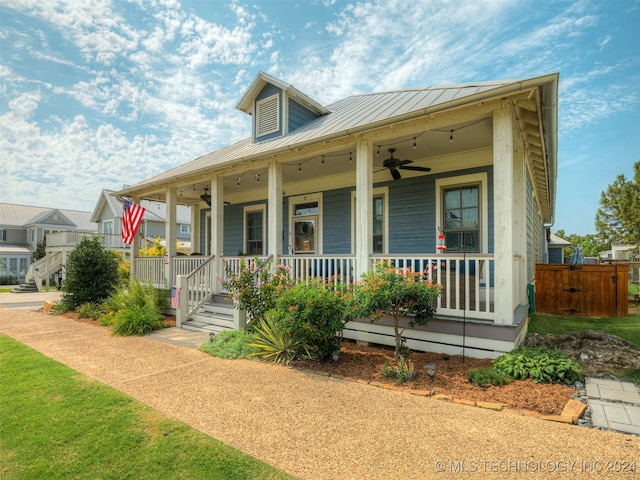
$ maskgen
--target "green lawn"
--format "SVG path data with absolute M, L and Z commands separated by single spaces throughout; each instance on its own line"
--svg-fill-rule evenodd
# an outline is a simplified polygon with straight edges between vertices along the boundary
M 287 479 L 291 477 L 260 461 L 179 422 L 169 418 L 121 393 L 87 377 L 5 336 L 0 334 L 0 479 L 84 479 L 88 478 L 119 479 Z
M 638 349 L 640 349 L 640 315 L 630 315 L 625 317 L 609 318 L 597 318 L 540 314 L 535 313 L 531 318 L 529 324 L 529 333 L 535 332 L 542 335 L 547 334 L 558 335 L 573 332 L 579 333 L 588 330 L 602 330 L 610 334 L 618 336 L 630 341 L 635 344 Z

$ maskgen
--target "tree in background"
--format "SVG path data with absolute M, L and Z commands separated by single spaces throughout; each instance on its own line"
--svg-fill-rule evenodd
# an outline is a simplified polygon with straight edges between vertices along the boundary
M 600 252 L 606 251 L 611 249 L 610 243 L 599 234 L 589 234 L 582 236 L 575 234 L 566 234 L 564 230 L 558 230 L 555 235 L 566 240 L 572 244 L 563 250 L 563 257 L 571 257 L 573 254 L 575 246 L 580 245 L 584 256 L 587 257 L 597 257 Z
M 600 205 L 595 218 L 595 224 L 598 234 L 612 243 L 640 245 L 640 160 L 634 164 L 634 178 L 628 181 L 623 173 L 618 175 L 614 183 L 608 186 L 607 190 L 601 193 Z
M 40 241 L 37 244 L 35 251 L 33 252 L 33 256 L 34 260 L 38 260 L 46 256 L 46 242 L 44 239 Z

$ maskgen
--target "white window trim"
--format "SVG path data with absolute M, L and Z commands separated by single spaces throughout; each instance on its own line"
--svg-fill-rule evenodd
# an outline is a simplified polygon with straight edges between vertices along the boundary
M 102 233 L 106 235 L 106 234 L 115 234 L 115 223 L 113 219 L 111 220 L 104 220 L 102 223 Z M 111 225 L 111 232 L 109 233 L 107 233 L 106 228 L 104 228 L 108 225 Z
M 480 253 L 488 253 L 488 187 L 487 172 L 457 176 L 436 179 L 435 185 L 436 224 L 436 235 L 438 228 L 443 228 L 442 212 L 443 190 L 445 188 L 470 184 L 480 184 L 480 199 L 481 203 L 480 214 L 480 227 L 481 231 L 480 239 L 481 243 L 480 248 Z
M 245 206 L 243 209 L 243 246 L 242 251 L 246 253 L 247 243 L 248 240 L 247 235 L 247 213 L 262 212 L 262 232 L 263 252 L 263 256 L 267 250 L 266 237 L 266 204 L 254 204 L 256 205 Z
M 182 234 L 190 234 L 191 232 L 191 227 L 190 225 L 182 224 L 180 225 L 179 226 L 179 233 Z
M 389 205 L 389 189 L 388 185 L 383 187 L 377 187 L 372 189 L 372 198 L 378 196 L 383 196 L 383 254 L 388 254 L 389 250 Z M 356 192 L 355 190 L 351 192 L 351 226 L 351 250 L 352 254 L 355 254 L 356 228 L 356 207 L 355 203 L 356 197 Z
M 260 100 L 256 102 L 256 138 L 262 137 L 266 135 L 280 131 L 280 107 L 279 94 L 277 93 L 275 94 Z M 275 98 L 276 104 L 276 122 L 275 127 L 269 130 L 261 131 L 260 128 L 261 111 L 261 106 L 266 103 L 273 102 Z
M 296 216 L 294 216 L 294 206 L 299 203 L 318 202 L 317 239 L 316 255 L 322 254 L 323 250 L 323 207 L 322 203 L 323 197 L 322 191 L 317 193 L 302 195 L 288 198 L 289 202 L 288 204 L 289 212 L 288 216 L 289 220 L 289 233 L 288 231 L 289 240 L 288 245 L 290 254 L 293 254 L 293 234 L 292 230 Z

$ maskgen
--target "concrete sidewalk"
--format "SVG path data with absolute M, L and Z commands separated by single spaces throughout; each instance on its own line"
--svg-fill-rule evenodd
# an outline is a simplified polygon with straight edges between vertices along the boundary
M 57 290 L 51 290 L 49 291 L 17 293 L 11 292 L 4 292 L 0 293 L 0 309 L 6 308 L 11 309 L 27 309 L 32 310 L 43 307 L 45 301 L 54 301 L 56 302 L 60 300 L 62 292 Z
M 637 478 L 638 471 L 629 470 L 628 465 L 640 458 L 640 438 L 632 436 L 508 414 L 317 375 L 255 361 L 221 360 L 196 350 L 143 337 L 113 337 L 108 329 L 64 318 L 21 309 L 0 309 L 0 332 L 90 377 L 121 391 L 161 412 L 302 479 L 368 479 L 493 478 L 498 479 L 529 478 L 535 471 L 542 479 L 562 472 L 564 477 Z M 601 469 L 611 462 L 626 466 L 624 471 Z M 200 340 L 183 340 L 188 344 Z
M 611 379 L 593 378 L 587 378 L 585 384 L 589 407 L 592 413 L 592 420 L 594 427 L 640 435 L 640 397 L 638 390 L 634 384 Z

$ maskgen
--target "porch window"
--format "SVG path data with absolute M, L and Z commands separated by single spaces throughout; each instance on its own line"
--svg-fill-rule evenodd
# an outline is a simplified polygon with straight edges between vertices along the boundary
M 443 188 L 443 210 L 445 242 L 449 252 L 458 252 L 462 251 L 473 252 L 480 252 L 480 184 Z
M 387 245 L 388 233 L 388 187 L 379 187 L 373 189 L 372 218 L 372 253 L 377 254 L 384 254 L 388 253 Z M 356 191 L 352 191 L 352 217 L 353 221 L 352 230 L 352 252 L 355 252 L 355 238 L 357 226 L 356 217 Z
M 0 277 L 4 277 L 8 276 L 7 273 L 7 259 L 5 258 L 0 258 Z
M 2 229 L 0 229 L 0 241 L 6 241 L 6 230 Z
M 265 210 L 264 206 L 260 206 L 257 210 L 254 205 L 251 209 L 245 208 L 245 253 L 248 255 L 263 255 L 264 251 L 265 239 L 264 240 L 265 230 L 264 222 L 265 220 Z
M 384 196 L 380 195 L 373 198 L 373 254 L 380 254 L 384 253 Z

